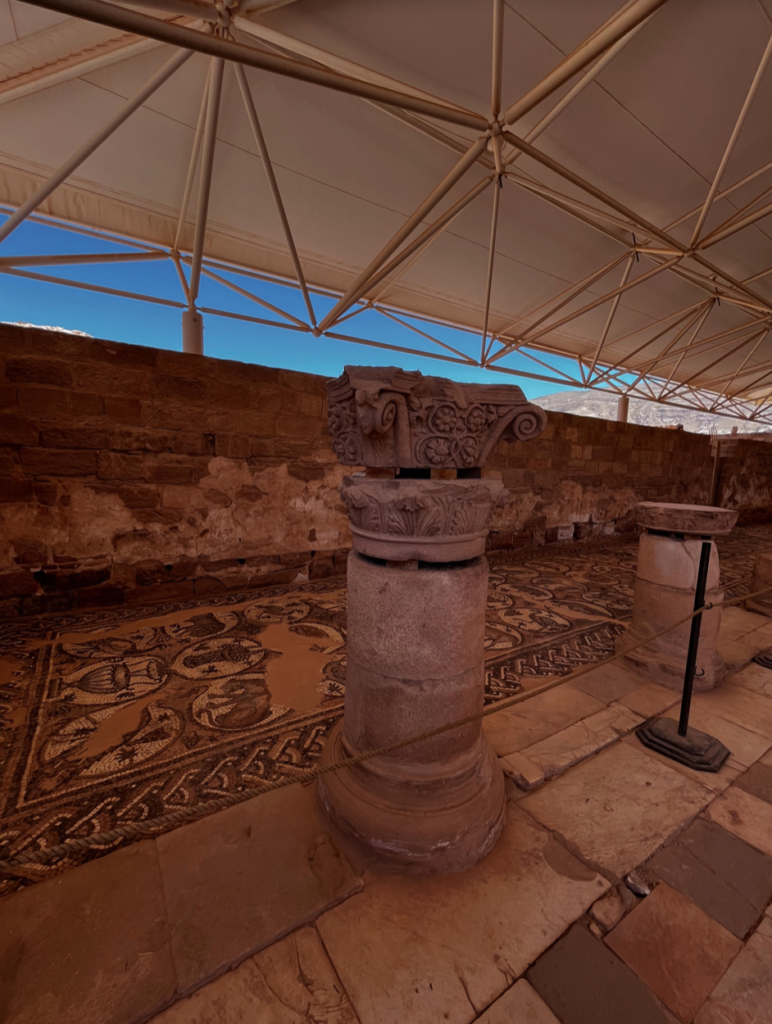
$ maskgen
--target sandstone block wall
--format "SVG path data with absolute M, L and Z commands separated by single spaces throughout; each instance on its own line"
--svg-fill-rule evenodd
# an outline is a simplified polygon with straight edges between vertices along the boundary
M 0 324 L 0 616 L 192 598 L 343 573 L 350 536 L 337 488 L 345 471 L 334 459 L 326 426 L 325 380 L 311 375 Z M 490 544 L 496 550 L 634 531 L 630 508 L 639 499 L 708 502 L 713 461 L 708 437 L 551 413 L 548 426 L 538 441 L 498 446 L 488 466 L 513 492 L 507 507 L 497 512 Z M 767 472 L 772 446 L 743 440 L 723 460 L 719 498 L 757 520 L 772 514 Z
M 491 543 L 496 548 L 548 542 L 578 540 L 636 530 L 631 510 L 635 503 L 645 500 L 660 500 L 684 503 L 709 503 L 713 464 L 710 441 L 707 436 L 550 412 L 548 424 L 541 436 L 532 442 L 498 446 L 490 466 L 501 472 L 502 479 L 513 495 L 506 508 L 497 513 Z
M 738 523 L 767 522 L 772 514 L 772 444 L 740 438 L 732 438 L 720 442 L 719 455 L 719 484 L 717 490 L 717 503 L 740 510 Z
M 326 431 L 325 386 L 323 378 L 256 366 L 0 325 L 0 614 L 58 611 L 107 604 L 183 599 L 341 572 L 350 538 L 337 489 L 344 472 L 336 463 Z

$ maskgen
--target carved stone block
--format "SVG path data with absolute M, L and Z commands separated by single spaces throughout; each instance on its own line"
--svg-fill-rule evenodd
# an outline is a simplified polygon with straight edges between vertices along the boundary
M 408 480 L 375 480 L 360 476 L 346 476 L 339 490 L 348 508 L 354 550 L 368 556 L 394 561 L 416 560 L 431 562 L 461 561 L 484 554 L 490 514 L 494 507 L 505 503 L 508 492 L 499 480 L 491 479 L 453 481 Z
M 638 524 L 648 530 L 689 535 L 712 536 L 729 534 L 736 523 L 739 513 L 733 510 L 719 507 L 655 502 L 642 502 L 635 505 L 633 510 Z
M 499 441 L 528 441 L 539 435 L 546 424 L 546 412 L 527 401 L 521 389 L 514 385 L 486 385 L 454 382 L 445 378 L 425 377 L 418 371 L 407 372 L 394 367 L 364 367 L 346 366 L 342 376 L 328 383 L 328 422 L 336 456 L 342 465 L 377 467 L 468 469 L 482 467 L 493 446 Z

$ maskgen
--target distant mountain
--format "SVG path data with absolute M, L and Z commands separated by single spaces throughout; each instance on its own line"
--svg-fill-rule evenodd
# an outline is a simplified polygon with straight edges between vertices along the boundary
M 92 339 L 92 335 L 80 330 L 63 328 L 58 326 L 42 325 L 33 324 L 25 322 L 16 322 L 2 321 L 0 324 L 12 326 L 17 326 L 27 328 L 32 328 L 40 330 L 45 330 L 60 333 L 76 335 Z
M 714 430 L 721 434 L 729 434 L 735 426 L 740 434 L 764 432 L 771 429 L 759 424 L 728 417 L 673 407 L 639 399 L 630 398 L 628 421 L 632 423 L 655 427 L 683 425 L 683 429 L 689 432 L 706 434 Z M 534 403 L 547 410 L 569 413 L 576 415 L 609 420 L 616 420 L 618 395 L 589 390 L 585 391 L 564 391 L 534 399 Z

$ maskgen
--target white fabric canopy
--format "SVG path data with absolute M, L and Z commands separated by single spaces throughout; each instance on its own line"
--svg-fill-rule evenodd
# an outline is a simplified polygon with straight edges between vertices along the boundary
M 668 0 L 619 45 L 618 51 L 587 84 L 532 143 L 560 166 L 557 171 L 522 153 L 502 177 L 490 288 L 488 360 L 518 344 L 582 359 L 581 375 L 607 368 L 599 384 L 629 387 L 631 372 L 655 388 L 684 386 L 672 399 L 684 400 L 695 388 L 740 399 L 767 394 L 772 377 L 772 275 L 747 281 L 772 266 L 772 220 L 762 217 L 698 253 L 709 265 L 685 252 L 772 35 L 772 0 Z M 255 68 L 245 70 L 295 243 L 308 285 L 343 294 L 450 170 L 482 131 Z M 170 58 L 174 46 L 11 0 L 0 0 L 0 203 L 16 208 Z M 306 0 L 276 5 L 246 2 L 231 27 L 234 40 L 383 85 L 385 75 L 401 89 L 490 117 L 494 3 L 469 0 Z M 39 206 L 39 213 L 172 250 L 211 58 L 197 52 Z M 471 329 L 469 356 L 479 363 L 485 316 L 493 203 L 497 186 L 494 141 L 421 222 L 417 235 L 482 180 L 490 182 L 401 274 L 382 298 L 384 307 Z M 231 64 L 225 66 L 203 255 L 207 258 L 294 281 L 293 261 Z M 615 13 L 620 0 L 507 0 L 503 12 L 501 96 L 504 110 L 524 95 Z M 703 239 L 756 198 L 763 209 L 772 183 L 772 167 L 721 199 L 721 192 L 772 162 L 770 119 L 772 72 L 764 65 L 699 235 Z M 522 140 L 580 80 L 580 71 L 510 127 Z M 611 268 L 538 327 L 531 326 L 555 305 L 562 293 L 610 263 Z M 564 167 L 634 214 L 628 218 L 559 173 Z M 565 319 L 598 298 L 651 272 L 651 278 L 573 319 Z M 179 248 L 194 251 L 197 182 Z M 667 231 L 681 252 L 646 232 L 641 220 L 664 230 L 691 211 L 693 215 Z M 155 10 L 152 16 L 202 30 L 202 21 Z M 363 294 L 377 299 L 390 278 Z M 503 161 L 517 151 L 505 142 Z M 507 368 L 506 354 L 491 365 Z

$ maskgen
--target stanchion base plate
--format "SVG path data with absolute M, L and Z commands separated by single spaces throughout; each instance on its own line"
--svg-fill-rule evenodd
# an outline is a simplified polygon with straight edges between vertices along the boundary
M 717 739 L 689 726 L 686 737 L 678 734 L 678 722 L 673 719 L 659 717 L 650 720 L 635 731 L 643 744 L 661 754 L 699 771 L 718 772 L 731 752 Z

